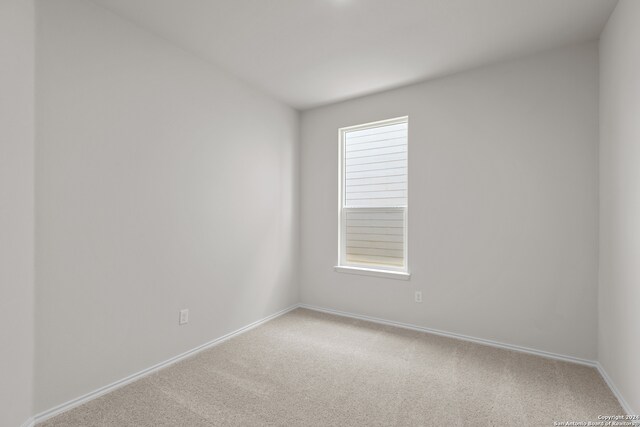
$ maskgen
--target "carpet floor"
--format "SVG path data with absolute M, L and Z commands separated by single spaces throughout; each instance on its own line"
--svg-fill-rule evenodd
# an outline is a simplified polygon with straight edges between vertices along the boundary
M 596 421 L 598 416 L 623 414 L 623 410 L 597 371 L 593 368 L 433 335 L 301 309 L 297 309 L 194 356 L 42 423 L 41 427 L 68 426 L 289 426 L 463 426 L 477 425 L 552 426 L 554 421 Z

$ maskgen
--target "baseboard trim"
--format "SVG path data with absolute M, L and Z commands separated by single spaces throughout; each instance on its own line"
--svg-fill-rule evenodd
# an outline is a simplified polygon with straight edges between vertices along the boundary
M 539 356 L 588 366 L 596 368 L 621 405 L 626 414 L 636 415 L 605 370 L 599 362 L 510 344 L 430 328 L 332 309 L 306 304 L 295 304 L 291 306 L 220 337 L 164 361 L 79 397 L 40 413 L 26 420 L 21 427 L 33 427 L 37 424 L 115 390 L 152 373 L 221 343 L 293 310 L 299 307 L 315 311 L 386 325 L 438 335 L 451 338 L 475 343 Z
M 299 307 L 320 312 L 392 326 L 428 333 L 471 342 L 489 346 L 501 348 L 558 360 L 584 365 L 595 368 L 600 374 L 609 388 L 617 399 L 627 415 L 640 415 L 634 411 L 625 399 L 613 381 L 609 376 L 599 361 L 594 361 L 530 348 L 526 347 L 499 342 L 430 328 L 362 315 L 306 304 L 300 304 Z M 640 421 L 635 421 L 633 426 L 640 426 Z
M 351 318 L 423 332 L 476 343 L 530 354 L 539 356 L 588 366 L 596 368 L 620 404 L 627 415 L 639 415 L 634 412 L 612 380 L 602 366 L 599 361 L 594 361 L 530 348 L 521 346 L 503 343 L 491 340 L 483 339 L 460 334 L 393 321 L 331 309 L 301 303 L 299 307 L 320 312 Z M 633 425 L 640 425 L 640 420 Z
M 342 311 L 306 304 L 300 304 L 300 307 L 320 312 L 381 324 L 428 333 L 451 338 L 504 349 L 535 355 L 547 358 L 580 364 L 596 368 L 598 362 L 591 360 L 534 349 L 527 347 L 504 343 L 486 339 L 469 336 L 410 324 Z
M 627 402 L 623 396 L 600 362 L 597 362 L 596 365 L 598 371 L 614 395 L 618 400 L 623 409 L 627 415 L 640 415 L 632 410 L 631 406 Z M 640 421 L 636 421 L 633 425 L 640 425 Z
M 81 396 L 42 412 L 36 415 L 25 423 L 23 427 L 30 427 L 90 401 L 144 377 L 154 372 L 162 369 L 202 351 L 208 349 L 258 326 L 267 322 L 299 307 L 299 304 L 295 304 L 266 317 L 249 324 L 234 331 L 180 354 L 162 362 L 107 385 Z

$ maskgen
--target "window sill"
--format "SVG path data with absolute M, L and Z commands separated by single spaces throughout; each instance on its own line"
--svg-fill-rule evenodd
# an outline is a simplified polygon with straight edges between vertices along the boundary
M 405 272 L 385 270 L 373 269 L 358 267 L 339 266 L 335 266 L 334 269 L 337 272 L 370 276 L 388 278 L 399 280 L 410 280 L 410 273 Z

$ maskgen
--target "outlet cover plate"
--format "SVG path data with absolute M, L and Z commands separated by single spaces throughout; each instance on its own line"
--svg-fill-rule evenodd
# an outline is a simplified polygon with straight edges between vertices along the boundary
M 179 313 L 179 324 L 182 325 L 187 324 L 189 320 L 189 310 L 187 309 L 181 309 Z

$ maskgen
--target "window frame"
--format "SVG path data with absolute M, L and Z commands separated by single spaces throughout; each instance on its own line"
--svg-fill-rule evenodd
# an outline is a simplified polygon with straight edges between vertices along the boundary
M 402 116 L 394 118 L 339 128 L 338 133 L 338 168 L 339 172 L 338 181 L 338 262 L 335 267 L 335 271 L 395 278 L 406 280 L 410 277 L 409 268 L 408 235 L 409 180 L 409 116 Z M 376 265 L 357 263 L 346 263 L 346 211 L 359 208 L 347 207 L 345 202 L 346 192 L 346 163 L 345 159 L 346 151 L 346 136 L 348 132 L 392 125 L 402 123 L 407 123 L 407 202 L 403 209 L 403 255 L 404 263 L 403 267 Z M 367 209 L 392 209 L 398 207 L 373 207 Z

